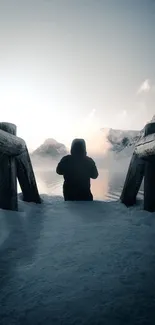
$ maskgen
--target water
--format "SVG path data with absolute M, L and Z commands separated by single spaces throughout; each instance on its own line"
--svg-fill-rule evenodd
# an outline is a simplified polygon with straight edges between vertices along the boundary
M 95 200 L 113 201 L 119 199 L 121 194 L 129 165 L 130 157 L 125 160 L 119 160 L 117 161 L 113 159 L 107 162 L 97 162 L 97 165 L 99 173 L 99 177 L 95 180 L 91 180 L 91 189 Z M 34 170 L 37 182 L 38 188 L 40 193 L 42 193 L 54 196 L 54 195 L 58 195 L 62 196 L 63 177 L 56 174 L 55 170 L 56 168 L 56 164 L 52 166 L 42 164 L 42 166 L 34 166 Z M 139 194 L 142 198 L 143 195 L 143 191 L 142 188 Z

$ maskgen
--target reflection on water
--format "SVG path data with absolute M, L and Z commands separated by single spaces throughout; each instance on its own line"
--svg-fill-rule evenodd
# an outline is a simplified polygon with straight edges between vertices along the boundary
M 50 195 L 62 195 L 63 177 L 59 176 L 54 171 L 50 170 L 52 171 L 44 171 L 37 173 L 36 174 L 37 181 L 40 194 L 41 193 L 45 193 L 45 192 Z M 106 198 L 108 191 L 108 171 L 106 170 L 102 170 L 97 180 L 92 180 L 91 183 L 92 192 L 94 196 L 94 198 L 99 200 L 106 199 Z
M 113 165 L 111 164 L 102 168 L 98 168 L 99 172 L 99 177 L 95 180 L 91 180 L 91 189 L 95 200 L 100 200 L 109 201 L 118 200 L 122 191 L 127 171 L 129 163 L 128 161 L 125 165 L 123 161 L 118 163 L 115 161 Z M 39 191 L 40 194 L 54 195 L 58 195 L 62 196 L 63 177 L 56 174 L 55 168 L 56 166 L 49 167 L 41 166 L 40 168 L 33 166 L 34 170 Z M 143 185 L 139 194 L 141 198 L 143 195 Z M 20 191 L 20 188 L 18 184 L 18 191 Z
M 111 171 L 107 169 L 99 169 L 99 175 L 98 179 L 94 180 L 91 181 L 91 189 L 95 200 L 104 200 L 109 201 L 118 200 L 122 191 L 126 175 L 126 172 L 116 171 Z M 35 171 L 36 178 L 38 186 L 39 192 L 42 193 L 50 195 L 63 195 L 62 193 L 63 177 L 57 175 L 55 171 L 55 169 L 51 170 L 49 170 Z M 142 191 L 141 194 L 142 196 Z
M 55 170 L 52 169 L 50 170 L 37 171 L 35 172 L 38 188 L 40 193 L 45 193 L 49 195 L 63 195 L 62 192 L 63 178 L 60 176 L 56 174 Z
M 91 188 L 94 198 L 95 199 L 100 200 L 104 200 L 106 199 L 109 188 L 109 174 L 108 170 L 101 170 L 100 168 L 99 173 L 99 177 L 95 180 L 91 180 Z

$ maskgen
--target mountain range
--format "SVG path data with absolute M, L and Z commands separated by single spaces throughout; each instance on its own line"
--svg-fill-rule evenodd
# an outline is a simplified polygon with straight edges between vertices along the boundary
M 110 128 L 106 133 L 107 135 L 107 141 L 109 142 L 110 146 L 110 151 L 116 152 L 117 153 L 121 152 L 125 149 L 127 150 L 128 148 L 128 152 L 132 152 L 137 141 L 143 136 L 144 132 L 144 127 L 141 131 L 133 130 L 119 130 Z M 68 154 L 68 150 L 64 144 L 60 143 L 55 140 L 51 138 L 47 139 L 46 139 L 44 143 L 39 146 L 31 155 L 32 159 L 34 160 L 50 158 L 57 160 L 64 156 L 64 155 Z M 154 115 L 151 121 L 151 122 L 155 122 L 155 115 Z M 105 131 L 104 127 L 101 131 L 101 133 Z

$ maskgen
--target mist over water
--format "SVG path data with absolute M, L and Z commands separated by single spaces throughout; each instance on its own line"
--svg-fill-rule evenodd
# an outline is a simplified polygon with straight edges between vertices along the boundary
M 96 127 L 97 122 L 94 125 L 94 110 L 88 119 L 81 124 L 81 128 L 77 129 L 76 137 L 85 139 L 88 156 L 92 157 L 96 164 L 100 176 L 95 180 L 91 180 L 91 190 L 95 200 L 119 200 L 124 184 L 129 165 L 133 151 L 133 146 L 121 147 L 121 151 L 113 149 L 113 143 L 108 139 L 110 129 L 106 128 L 101 130 Z M 60 144 L 51 138 L 49 142 L 45 141 L 40 148 L 39 154 L 35 155 L 31 154 L 32 163 L 38 187 L 40 194 L 54 195 L 63 196 L 62 188 L 63 186 L 63 177 L 56 174 L 56 167 L 59 160 L 54 160 L 53 147 L 53 141 L 55 141 L 58 148 Z M 112 135 L 114 143 L 120 143 L 125 135 L 117 130 L 113 131 L 117 131 Z M 66 152 L 70 153 L 71 142 L 66 148 Z M 131 131 L 130 138 L 136 134 Z M 20 191 L 19 185 L 18 190 Z
M 131 157 L 130 155 L 128 156 L 122 157 L 114 153 L 110 152 L 103 156 L 92 156 L 96 163 L 99 173 L 99 177 L 95 180 L 91 180 L 91 189 L 95 200 L 102 200 L 109 201 L 118 200 L 122 191 L 127 172 Z M 44 159 L 41 161 L 36 162 L 38 163 L 32 161 L 33 166 L 38 187 L 40 194 L 47 194 L 53 196 L 57 195 L 63 196 L 62 189 L 63 181 L 63 177 L 56 174 L 56 168 L 58 161 L 54 161 L 51 159 Z M 144 195 L 142 189 L 140 192 L 140 196 Z M 18 190 L 20 191 L 19 185 Z

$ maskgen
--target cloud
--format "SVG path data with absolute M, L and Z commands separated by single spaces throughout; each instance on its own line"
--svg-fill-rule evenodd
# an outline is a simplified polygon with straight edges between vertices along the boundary
M 137 94 L 146 93 L 148 93 L 150 91 L 151 87 L 149 79 L 146 79 L 140 86 L 137 92 Z

